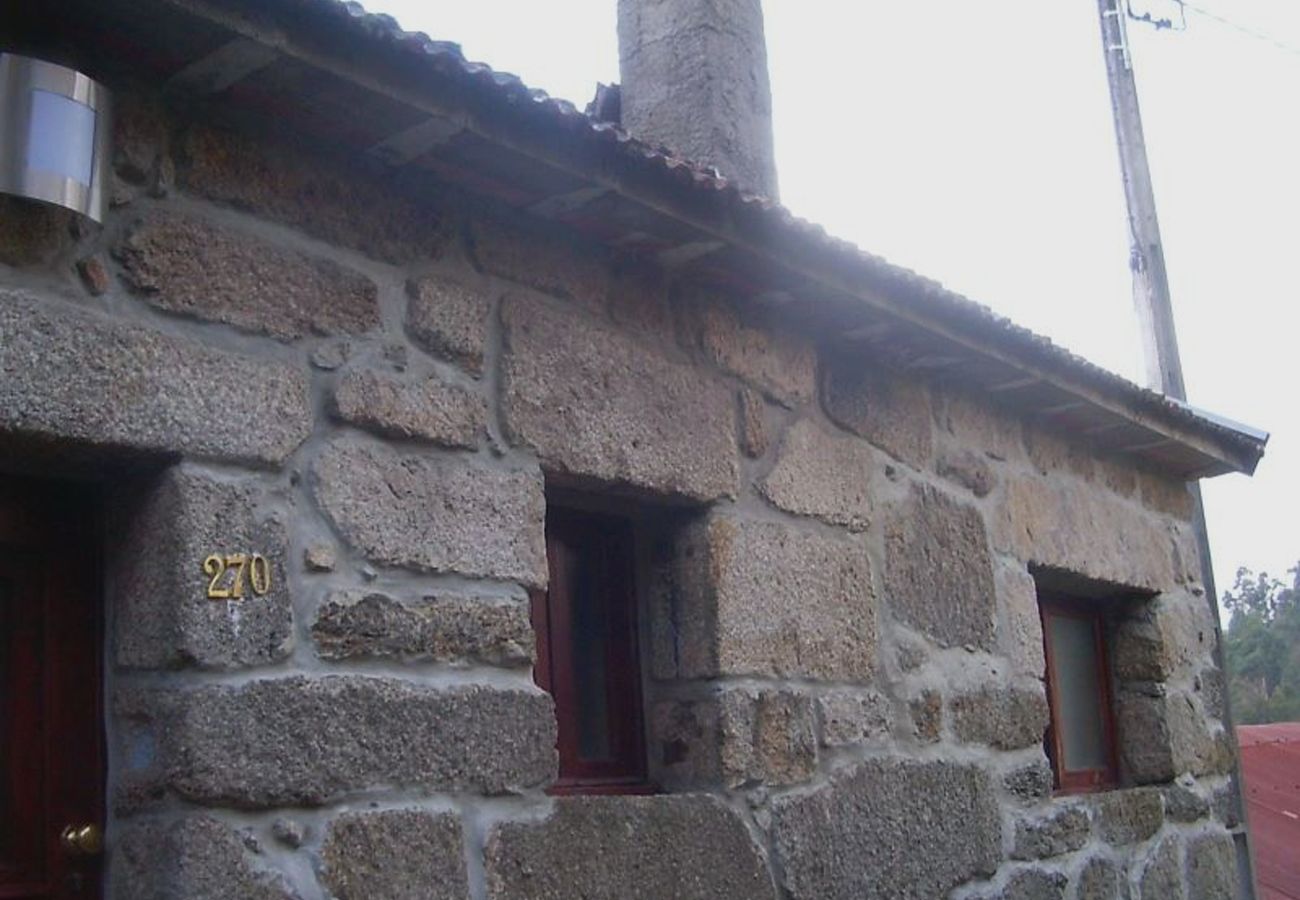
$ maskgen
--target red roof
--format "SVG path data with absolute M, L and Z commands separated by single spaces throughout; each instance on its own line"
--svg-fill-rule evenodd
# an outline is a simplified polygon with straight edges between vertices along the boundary
M 1237 727 L 1237 733 L 1246 792 L 1248 816 L 1258 884 L 1262 900 L 1300 900 L 1300 722 Z

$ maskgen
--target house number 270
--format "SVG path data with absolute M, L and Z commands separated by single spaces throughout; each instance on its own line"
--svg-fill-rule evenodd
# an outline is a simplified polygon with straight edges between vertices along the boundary
M 206 595 L 210 599 L 243 599 L 246 579 L 253 594 L 260 596 L 267 594 L 271 587 L 271 568 L 268 560 L 260 554 L 236 554 L 218 555 L 214 554 L 206 557 L 203 562 L 203 573 L 210 578 Z M 227 578 L 227 572 L 233 577 Z

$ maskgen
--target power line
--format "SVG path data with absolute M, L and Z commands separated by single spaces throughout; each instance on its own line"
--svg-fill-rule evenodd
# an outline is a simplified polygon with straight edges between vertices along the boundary
M 1277 49 L 1292 55 L 1300 56 L 1300 48 L 1283 42 L 1261 31 L 1242 25 L 1186 0 L 1178 0 L 1180 6 L 1186 9 L 1210 19 L 1249 37 L 1268 43 Z

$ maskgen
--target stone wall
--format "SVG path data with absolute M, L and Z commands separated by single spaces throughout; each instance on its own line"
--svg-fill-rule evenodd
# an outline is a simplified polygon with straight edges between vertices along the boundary
M 150 101 L 127 95 L 116 142 L 113 211 L 101 229 L 10 199 L 0 209 L 0 440 L 8 467 L 41 465 L 55 446 L 74 458 L 132 463 L 106 486 L 110 771 L 109 879 L 112 897 L 390 897 L 1187 898 L 1234 896 L 1236 807 L 1228 776 L 1235 764 L 1211 650 L 1217 634 L 1198 578 L 1186 489 L 1007 416 L 953 390 L 828 351 L 796 324 L 445 195 L 418 196 L 345 164 L 170 117 Z M 638 520 L 648 756 L 660 796 L 553 798 L 555 722 L 549 698 L 534 686 L 527 591 L 546 585 L 544 522 L 548 491 L 586 491 Z M 1041 739 L 1047 718 L 1042 641 L 1031 570 L 1142 592 L 1112 617 L 1125 788 L 1091 797 L 1054 797 Z M 206 599 L 205 555 L 257 551 L 271 561 L 272 590 L 235 602 Z

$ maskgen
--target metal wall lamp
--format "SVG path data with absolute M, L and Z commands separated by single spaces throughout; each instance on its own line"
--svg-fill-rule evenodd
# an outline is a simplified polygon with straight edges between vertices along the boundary
M 67 67 L 11 53 L 0 53 L 0 192 L 56 204 L 100 222 L 103 216 L 106 168 L 110 134 L 108 90 L 87 76 Z

